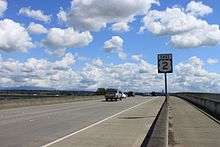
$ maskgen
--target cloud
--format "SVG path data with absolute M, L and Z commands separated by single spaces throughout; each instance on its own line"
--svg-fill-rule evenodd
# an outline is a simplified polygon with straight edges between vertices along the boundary
M 53 49 L 49 51 L 57 51 L 58 49 L 58 52 L 63 51 L 65 51 L 65 49 L 70 48 L 82 47 L 86 46 L 92 42 L 93 41 L 93 37 L 90 33 L 89 31 L 81 32 L 79 32 L 75 30 L 72 28 L 60 29 L 62 28 L 52 28 L 48 31 L 46 39 L 43 42 L 44 46 L 49 49 Z
M 123 43 L 124 43 L 123 39 L 119 36 L 112 36 L 112 38 L 104 42 L 104 48 L 106 52 L 113 53 L 117 53 L 120 59 L 124 59 L 128 56 L 123 52 Z
M 197 17 L 199 16 L 203 16 L 203 15 L 211 13 L 211 11 L 208 11 L 205 5 L 199 2 L 190 2 L 187 7 L 187 9 L 180 8 L 176 7 L 172 8 L 167 8 L 167 9 L 163 11 L 153 10 L 148 13 L 143 19 L 144 25 L 140 28 L 140 32 L 142 32 L 146 29 L 155 34 L 159 36 L 164 35 L 170 36 L 171 40 L 171 44 L 176 48 L 194 48 L 198 47 L 205 46 L 217 45 L 220 41 L 220 32 L 219 25 L 213 25 L 209 24 L 204 20 L 203 20 Z M 199 10 L 198 5 L 202 5 L 201 6 Z
M 0 0 L 0 16 L 3 16 L 5 11 L 7 10 L 7 6 L 8 6 L 7 0 Z
M 54 66 L 53 69 L 60 70 L 66 70 L 67 69 L 76 62 L 75 57 L 73 54 L 69 53 L 65 54 L 65 56 L 61 59 L 63 60 L 54 62 Z
M 80 79 L 79 75 L 74 72 L 72 68 L 72 66 L 76 62 L 75 57 L 70 53 L 68 53 L 60 60 L 52 62 L 44 59 L 40 59 L 30 58 L 25 61 L 26 62 L 21 62 L 13 59 L 1 60 L 0 63 L 0 75 L 1 86 L 6 86 L 4 87 L 11 86 L 32 86 L 49 87 L 61 89 L 63 88 L 67 90 L 68 86 L 76 84 Z
M 90 81 L 86 88 L 91 89 L 95 89 L 99 87 L 110 87 L 119 88 L 123 90 L 148 91 L 162 91 L 164 88 L 164 82 L 163 75 L 157 73 L 157 66 L 149 63 L 139 56 L 139 60 L 134 63 L 132 62 L 128 63 L 116 64 L 102 64 L 102 66 L 97 66 L 93 63 L 87 64 L 84 68 L 82 73 L 83 75 L 83 79 L 86 79 L 86 81 Z M 220 74 L 207 71 L 204 67 L 204 61 L 195 56 L 190 58 L 184 62 L 178 63 L 174 68 L 174 73 L 168 75 L 169 83 L 169 91 L 175 92 L 179 91 L 208 92 L 220 92 Z M 85 88 L 86 84 L 84 83 Z
M 31 38 L 25 28 L 18 23 L 13 21 L 14 20 L 8 19 L 3 19 L 5 20 L 0 20 L 0 50 L 3 51 L 7 52 L 18 51 L 25 52 L 29 49 L 35 46 L 33 44 Z
M 152 10 L 144 17 L 143 22 L 144 22 L 144 26 L 141 27 L 141 31 L 144 31 L 144 29 L 148 29 L 151 32 L 157 35 L 171 35 L 189 31 L 194 29 L 199 28 L 206 22 L 201 20 L 200 20 L 195 17 L 191 15 L 186 13 L 179 8 L 168 8 L 164 11 Z
M 118 51 L 122 51 L 123 49 L 123 42 L 124 42 L 122 38 L 119 36 L 112 36 L 112 38 L 111 39 L 106 41 L 104 44 L 104 49 L 108 52 L 112 52 L 114 50 Z
M 45 13 L 41 10 L 32 10 L 32 8 L 30 7 L 24 7 L 20 9 L 19 12 L 20 15 L 23 15 L 37 20 L 45 22 L 50 22 L 51 20 L 51 16 L 44 14 Z
M 177 64 L 175 67 L 175 74 L 173 78 L 172 79 L 172 83 L 169 85 L 172 85 L 172 89 L 177 89 L 175 90 L 180 91 L 207 92 L 220 92 L 220 83 L 219 85 L 220 79 L 220 74 L 216 73 L 208 72 L 204 67 L 204 63 L 200 58 L 196 57 L 191 57 L 186 61 L 182 63 Z
M 218 25 L 209 25 L 204 23 L 204 26 L 200 28 L 195 29 L 188 32 L 183 33 L 171 36 L 171 42 L 175 48 L 192 48 L 204 46 L 212 46 L 216 45 L 220 43 L 220 30 Z
M 118 57 L 122 60 L 128 59 L 127 58 L 127 54 L 124 52 L 118 52 Z
M 161 81 L 154 78 L 157 77 L 156 68 L 155 66 L 150 64 L 143 60 L 141 62 L 135 63 L 112 64 L 107 64 L 105 63 L 101 65 L 103 66 L 97 66 L 92 62 L 86 65 L 81 72 L 84 81 L 91 81 L 83 84 L 83 85 L 89 89 L 95 89 L 99 87 L 112 88 L 118 88 L 124 90 L 134 90 L 138 91 L 142 90 L 144 91 L 151 90 L 155 90 L 160 87 L 163 86 L 163 81 Z M 141 71 L 145 71 L 146 72 L 141 72 Z M 155 85 L 157 86 L 152 86 Z
M 219 63 L 219 60 L 215 58 L 208 58 L 207 61 L 207 63 L 211 65 Z
M 88 62 L 79 69 L 75 70 L 73 65 L 75 64 L 77 60 L 76 56 L 72 55 L 71 53 L 67 53 L 59 60 L 53 62 L 43 59 L 30 58 L 23 62 L 12 59 L 0 59 L 0 75 L 1 87 L 27 86 L 36 86 L 53 88 L 58 89 L 73 90 L 71 89 L 88 90 L 95 90 L 100 87 L 109 88 L 118 88 L 122 90 L 131 90 L 143 92 L 160 91 L 164 90 L 164 81 L 163 74 L 158 74 L 156 65 L 149 63 L 139 56 L 138 61 L 116 64 L 109 64 L 98 58 Z M 174 73 L 168 75 L 169 91 L 172 92 L 182 91 L 205 92 L 220 92 L 220 73 L 208 72 L 204 67 L 204 61 L 195 56 L 174 66 Z
M 98 31 L 102 28 L 106 28 L 107 24 L 123 22 L 131 22 L 133 21 L 135 16 L 145 14 L 150 9 L 152 4 L 159 4 L 158 0 L 125 0 L 118 2 L 118 0 L 110 0 L 112 1 L 106 0 L 72 0 L 71 4 L 71 8 L 70 11 L 67 11 L 65 16 L 66 16 L 68 23 L 74 27 L 75 29 L 82 30 Z
M 67 22 L 67 13 L 62 9 L 64 8 L 60 8 L 59 13 L 58 11 L 57 17 L 60 23 L 61 22 Z
M 104 65 L 103 61 L 100 59 L 94 59 L 92 62 L 92 63 L 94 66 L 98 66 L 99 67 Z
M 28 31 L 33 34 L 43 34 L 47 33 L 47 30 L 43 25 L 34 23 L 33 21 L 32 23 L 30 23 L 28 27 Z
M 143 55 L 139 54 L 134 54 L 136 55 L 132 55 L 131 58 L 135 61 L 141 61 L 143 57 Z
M 127 22 L 119 22 L 112 25 L 112 31 L 119 32 L 128 32 L 129 31 L 129 27 Z
M 203 16 L 209 14 L 213 12 L 213 9 L 210 7 L 203 4 L 202 2 L 191 1 L 187 4 L 186 11 L 186 12 L 191 14 L 195 16 Z

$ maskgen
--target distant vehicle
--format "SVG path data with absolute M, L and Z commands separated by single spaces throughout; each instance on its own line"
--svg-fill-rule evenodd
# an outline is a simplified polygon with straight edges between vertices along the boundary
M 153 91 L 152 93 L 151 91 L 151 96 L 158 96 L 155 94 L 157 93 Z
M 126 94 L 128 94 L 128 97 L 135 97 L 135 93 L 131 91 L 130 91 Z
M 166 95 L 162 92 L 153 92 L 155 91 L 151 92 L 151 96 L 164 96 Z
M 128 96 L 124 93 L 122 93 L 122 98 L 126 99 L 127 97 Z
M 115 101 L 119 100 L 117 99 L 122 100 L 122 92 L 118 91 L 120 90 L 114 89 L 107 89 L 106 92 L 105 97 L 106 101 L 111 100 L 112 101 L 113 100 L 117 100 Z

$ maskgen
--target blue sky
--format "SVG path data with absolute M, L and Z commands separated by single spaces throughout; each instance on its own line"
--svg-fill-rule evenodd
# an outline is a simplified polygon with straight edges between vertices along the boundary
M 14 36 L 6 37 L 6 44 L 0 44 L 0 50 L 2 66 L 0 74 L 8 76 L 3 76 L 0 82 L 1 87 L 28 86 L 53 87 L 59 89 L 89 89 L 93 90 L 99 87 L 115 87 L 123 89 L 135 89 L 152 90 L 161 90 L 162 82 L 155 79 L 158 75 L 155 72 L 156 58 L 158 53 L 173 53 L 174 61 L 175 66 L 181 66 L 190 73 L 178 75 L 180 71 L 174 69 L 174 74 L 169 76 L 178 89 L 170 87 L 172 91 L 203 91 L 220 92 L 220 86 L 217 82 L 220 77 L 219 55 L 220 31 L 219 27 L 220 21 L 220 6 L 218 0 L 205 0 L 197 1 L 183 0 L 168 0 L 164 1 L 152 0 L 142 0 L 139 2 L 126 0 L 122 1 L 113 0 L 112 2 L 107 1 L 95 0 L 88 1 L 84 0 L 44 0 L 42 3 L 37 0 L 2 0 L 8 7 L 0 6 L 1 19 L 0 30 L 0 38 L 4 38 L 1 34 L 8 35 L 4 32 L 3 25 L 10 23 L 19 25 L 18 29 L 24 30 L 20 33 Z M 30 58 L 36 59 L 36 64 L 41 64 L 41 60 L 47 61 L 48 66 L 58 61 L 64 61 L 65 71 L 43 70 L 38 67 L 33 67 L 28 74 L 22 71 Z M 124 76 L 123 73 L 114 73 L 116 66 L 122 66 L 122 71 L 126 69 L 126 64 L 132 64 L 130 73 L 126 74 L 127 79 L 122 79 L 118 76 Z M 39 24 L 47 31 L 38 30 L 33 33 L 34 28 L 30 28 L 30 23 Z M 12 40 L 18 40 L 22 38 L 33 45 L 27 46 L 25 45 L 15 46 L 20 42 Z M 65 15 L 66 20 L 59 19 L 57 14 L 62 11 Z M 209 88 L 207 88 L 207 80 L 213 77 L 217 83 L 209 83 Z M 138 77 L 139 72 L 142 68 L 146 69 L 145 75 Z M 106 81 L 101 78 L 108 76 L 117 82 Z M 136 65 L 139 69 L 136 74 L 132 75 L 132 70 Z M 71 55 L 71 62 L 65 61 L 67 54 Z M 143 87 L 143 80 L 147 80 L 149 86 Z M 8 71 L 6 66 L 13 66 L 14 70 Z M 179 42 L 178 37 L 186 41 L 184 44 Z M 119 24 L 115 31 L 112 27 L 119 22 Z M 178 18 L 172 20 L 166 19 L 175 17 L 175 12 Z M 58 78 L 54 81 L 49 80 L 53 76 Z M 65 78 L 60 75 L 68 74 L 69 78 Z M 14 80 L 14 77 L 20 77 L 21 81 Z M 90 76 L 94 75 L 100 75 L 94 79 Z M 31 77 L 31 75 L 39 76 L 39 79 Z M 50 20 L 41 20 L 47 16 Z M 74 75 L 79 79 L 70 79 Z M 67 82 L 72 80 L 76 80 L 71 84 Z M 6 19 L 13 21 L 6 23 Z M 182 21 L 183 26 L 177 24 Z M 140 33 L 141 27 L 145 29 Z M 99 68 L 95 65 L 97 60 Z M 168 9 L 173 12 L 168 13 Z M 151 88 L 156 86 L 160 88 Z M 42 76 L 38 75 L 43 72 Z M 193 83 L 194 80 L 198 82 Z

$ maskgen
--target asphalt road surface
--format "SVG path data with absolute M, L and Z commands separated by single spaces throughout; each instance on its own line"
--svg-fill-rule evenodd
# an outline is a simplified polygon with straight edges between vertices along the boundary
M 28 147 L 41 146 L 53 141 L 59 138 L 69 134 L 77 131 L 88 126 L 104 119 L 120 112 L 127 109 L 151 99 L 150 97 L 139 97 L 138 96 L 134 97 L 128 98 L 122 101 L 112 102 L 107 102 L 103 100 L 98 100 L 78 102 L 51 105 L 37 106 L 28 107 L 5 110 L 0 110 L 0 141 L 1 147 Z
M 169 124 L 170 128 L 169 131 L 169 145 L 170 147 L 174 146 L 187 147 L 215 147 L 220 146 L 220 124 L 218 120 L 213 119 L 206 114 L 206 113 L 199 109 L 195 106 L 179 98 L 174 97 L 170 97 L 169 102 L 169 116 L 170 120 Z
M 97 123 L 77 132 L 58 139 L 44 146 L 45 147 L 102 147 L 135 147 L 146 146 L 146 144 L 141 144 L 146 140 L 150 138 L 146 136 L 150 129 L 165 99 L 164 97 L 159 97 L 154 99 L 148 100 L 135 106 L 130 108 L 102 121 Z M 157 147 L 162 147 L 161 145 Z

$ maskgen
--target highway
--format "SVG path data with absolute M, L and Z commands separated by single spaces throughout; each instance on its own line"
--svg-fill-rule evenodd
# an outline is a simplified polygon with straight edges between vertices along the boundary
M 50 105 L 26 107 L 4 110 L 0 110 L 0 139 L 1 147 L 70 147 L 74 146 L 79 147 L 105 147 L 103 146 L 122 147 L 140 147 L 146 140 L 146 138 L 153 123 L 157 116 L 159 116 L 154 128 L 151 136 L 147 138 L 151 140 L 146 144 L 149 146 L 166 146 L 166 136 L 168 136 L 169 147 L 178 146 L 184 146 L 191 147 L 198 146 L 203 147 L 210 146 L 219 146 L 220 142 L 219 138 L 220 132 L 220 122 L 195 106 L 186 101 L 176 97 L 170 97 L 168 100 L 168 118 L 167 115 L 167 107 L 164 106 L 160 114 L 159 112 L 165 99 L 164 97 L 141 97 L 137 96 L 122 100 L 122 101 L 107 102 L 104 100 L 95 100 L 67 103 Z M 167 132 L 166 125 L 167 121 L 169 124 L 169 135 Z
M 4 110 L 0 110 L 0 137 L 1 147 L 12 146 L 32 147 L 45 145 L 57 139 L 72 133 L 89 126 L 95 123 L 121 112 L 134 106 L 139 105 L 148 101 L 152 99 L 149 97 L 137 97 L 128 98 L 122 101 L 112 102 L 107 102 L 103 100 L 96 100 L 70 103 L 50 105 L 40 106 L 36 106 L 20 108 Z

